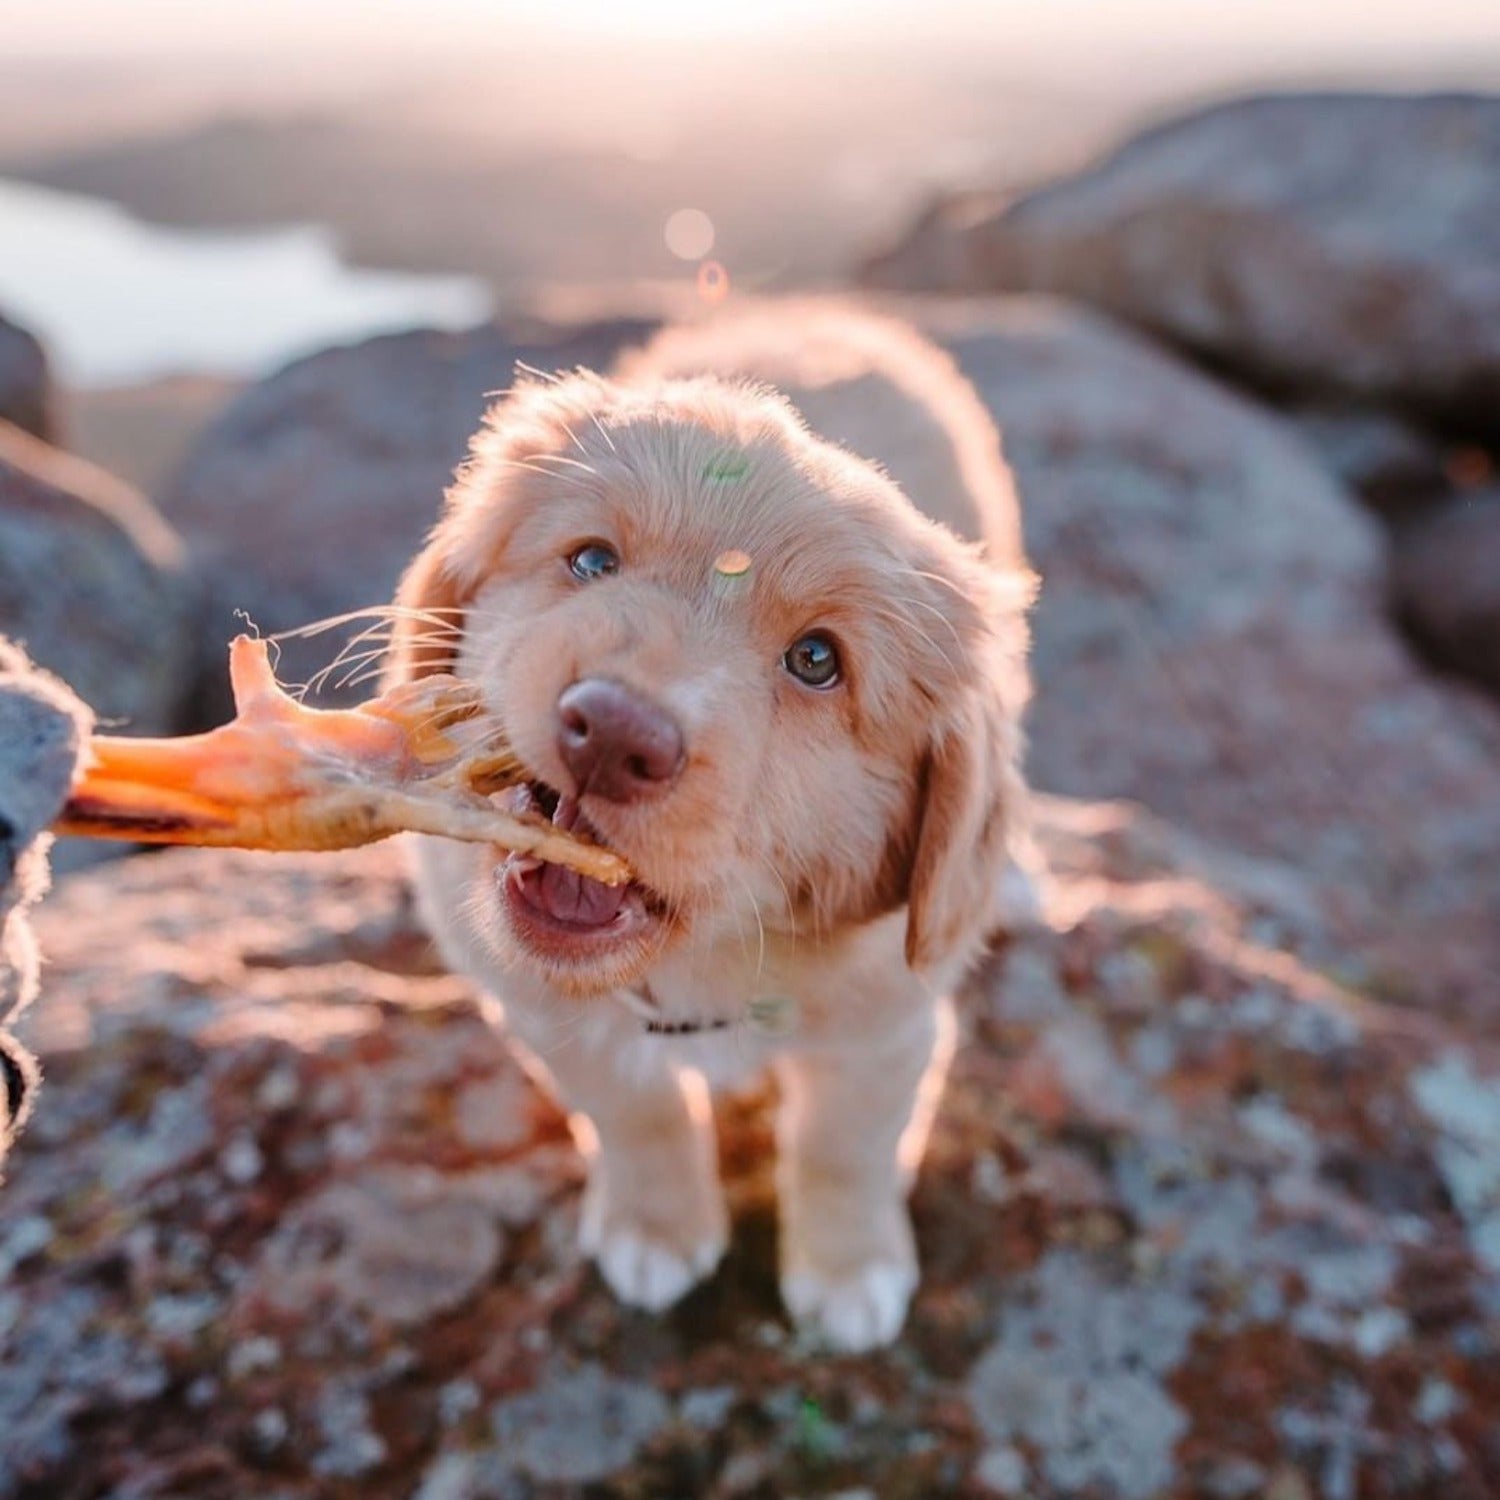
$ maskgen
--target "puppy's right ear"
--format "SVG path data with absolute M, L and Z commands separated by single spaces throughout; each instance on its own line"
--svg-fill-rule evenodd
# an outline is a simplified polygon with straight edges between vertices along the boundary
M 472 585 L 453 576 L 445 534 L 440 530 L 409 566 L 398 587 L 395 603 L 397 616 L 387 652 L 383 682 L 387 686 L 453 670 L 463 632 L 466 612 L 475 591 Z

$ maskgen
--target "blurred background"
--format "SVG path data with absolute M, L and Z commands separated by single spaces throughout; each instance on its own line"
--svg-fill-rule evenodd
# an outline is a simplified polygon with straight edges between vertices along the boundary
M 486 314 L 637 288 L 690 284 L 702 259 L 718 261 L 737 290 L 841 284 L 940 190 L 977 187 L 1009 193 L 1079 166 L 1144 122 L 1222 95 L 1288 86 L 1487 87 L 1500 82 L 1500 12 L 1487 0 L 1305 4 L 1284 0 L 1206 9 L 1194 0 L 937 0 L 919 8 L 887 0 L 772 0 L 724 7 L 701 0 L 267 0 L 251 7 L 218 0 L 6 0 L 0 33 L 0 306 L 39 335 L 53 361 L 77 447 L 152 488 L 179 458 L 187 435 L 241 383 L 324 344 L 410 323 L 466 327 Z

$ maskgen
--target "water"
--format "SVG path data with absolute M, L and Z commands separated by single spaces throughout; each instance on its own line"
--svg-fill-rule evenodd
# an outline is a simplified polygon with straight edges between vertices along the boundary
M 489 289 L 475 278 L 355 269 L 340 261 L 332 234 L 314 225 L 235 233 L 187 231 L 148 225 L 107 201 L 0 179 L 0 308 L 42 339 L 61 381 L 80 387 L 112 386 L 186 371 L 257 377 L 306 352 L 384 331 L 417 326 L 463 329 L 483 320 L 493 311 Z

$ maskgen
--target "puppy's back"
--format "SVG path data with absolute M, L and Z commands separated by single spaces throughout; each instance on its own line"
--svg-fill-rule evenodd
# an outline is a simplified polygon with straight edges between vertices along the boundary
M 699 374 L 747 378 L 773 386 L 789 398 L 817 434 L 881 465 L 919 509 L 967 540 L 982 542 L 990 558 L 1004 567 L 1025 562 L 1018 503 L 994 423 L 974 390 L 949 356 L 905 323 L 831 301 L 764 302 L 705 322 L 668 328 L 643 349 L 625 356 L 616 373 L 629 383 Z

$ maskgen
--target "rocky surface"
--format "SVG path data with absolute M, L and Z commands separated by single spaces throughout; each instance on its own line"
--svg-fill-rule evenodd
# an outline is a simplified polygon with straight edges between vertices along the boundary
M 1500 97 L 1287 94 L 1235 100 L 1143 132 L 1093 169 L 1007 203 L 971 194 L 932 207 L 902 242 L 866 268 L 867 280 L 886 287 L 971 291 L 1030 290 L 1058 292 L 1094 303 L 1261 383 L 1284 389 L 1347 394 L 1436 413 L 1445 421 L 1500 434 Z
M 40 957 L 31 931 L 28 910 L 44 894 L 48 879 L 46 831 L 65 800 L 89 723 L 87 711 L 59 681 L 37 670 L 17 647 L 0 636 L 0 1165 L 31 1109 L 38 1078 L 34 1061 L 10 1030 L 24 1008 L 35 998 Z
M 245 393 L 201 436 L 163 501 L 164 513 L 186 538 L 194 570 L 204 576 L 211 602 L 207 637 L 216 650 L 243 626 L 242 610 L 267 634 L 391 599 L 400 573 L 437 517 L 442 495 L 491 396 L 514 382 L 518 360 L 545 370 L 605 364 L 642 324 L 600 324 L 571 336 L 542 328 L 527 332 L 488 327 L 464 335 L 422 332 L 381 337 L 354 347 L 329 350 L 295 364 Z M 328 660 L 325 643 L 287 642 L 283 672 L 301 682 Z
M 61 677 L 114 732 L 167 733 L 180 725 L 195 668 L 194 595 L 183 570 L 180 542 L 142 494 L 83 461 L 57 451 L 13 427 L 0 422 L 0 632 L 19 640 L 38 663 Z
M 964 1006 L 969 1031 L 914 1200 L 925 1279 L 904 1339 L 886 1354 L 831 1360 L 799 1345 L 775 1298 L 770 1131 L 755 1099 L 722 1109 L 723 1159 L 737 1223 L 733 1252 L 713 1282 L 662 1319 L 621 1311 L 574 1250 L 580 1168 L 563 1126 L 413 932 L 392 849 L 297 859 L 181 851 L 70 879 L 41 913 L 51 981 L 29 1036 L 49 1069 L 45 1105 L 15 1152 L 0 1240 L 0 1496 L 28 1500 L 96 1496 L 294 1497 L 833 1496 L 1150 1500 L 1154 1497 L 1487 1497 L 1500 1485 L 1500 1057 L 1462 1028 L 1361 1002 L 1265 941 L 1273 873 L 1208 861 L 1162 827 L 1121 807 L 1052 804 L 1041 821 L 1054 881 L 1051 924 L 1022 935 L 978 976 Z
M 53 398 L 45 353 L 37 339 L 25 329 L 0 315 L 0 421 L 6 421 L 37 437 L 52 441 L 56 438 Z
M 1412 633 L 1438 664 L 1500 690 L 1500 490 L 1490 489 L 1466 495 L 1401 529 L 1393 552 L 1392 585 L 1397 611 Z
M 1373 523 L 1281 423 L 1102 319 L 1041 300 L 926 308 L 927 325 L 944 338 L 999 420 L 1024 501 L 1028 551 L 1045 579 L 1036 624 L 1031 770 L 1043 788 L 1090 797 L 1130 796 L 1219 846 L 1282 861 L 1283 940 L 1360 990 L 1500 1024 L 1500 887 L 1492 873 L 1500 844 L 1500 715 L 1464 691 L 1434 681 L 1407 649 L 1386 617 L 1381 539 Z

